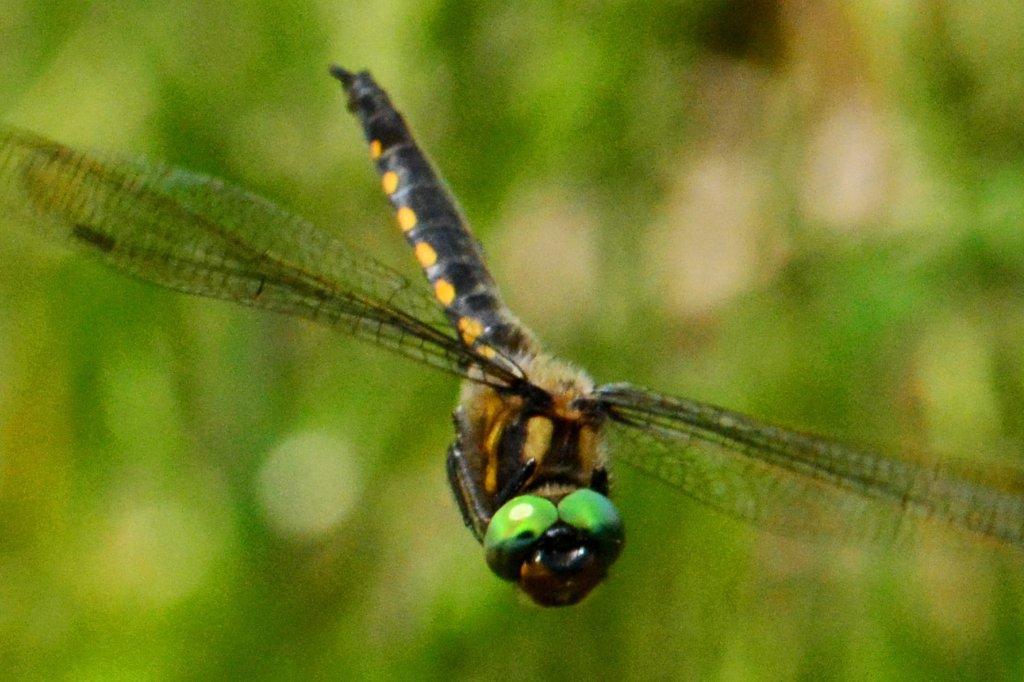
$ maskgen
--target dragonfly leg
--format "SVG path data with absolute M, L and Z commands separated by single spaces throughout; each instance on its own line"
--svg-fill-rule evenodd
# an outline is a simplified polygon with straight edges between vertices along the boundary
M 472 484 L 473 478 L 466 457 L 462 451 L 460 443 L 456 440 L 449 448 L 447 460 L 447 472 L 449 483 L 465 524 L 473 533 L 477 540 L 482 543 L 486 529 L 490 522 L 492 512 L 489 507 L 480 496 L 476 487 Z
M 499 493 L 495 504 L 495 508 L 499 508 L 522 490 L 533 476 L 537 468 L 537 461 L 531 458 L 524 464 Z

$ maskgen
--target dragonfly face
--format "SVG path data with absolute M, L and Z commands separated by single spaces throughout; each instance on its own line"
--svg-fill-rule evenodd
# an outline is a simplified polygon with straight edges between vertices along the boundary
M 455 416 L 456 438 L 448 452 L 447 473 L 464 521 L 482 545 L 490 568 L 544 605 L 575 604 L 604 579 L 624 544 L 623 524 L 608 497 L 610 464 L 624 461 L 710 508 L 785 535 L 885 541 L 915 525 L 907 520 L 932 519 L 1014 548 L 1024 547 L 1024 474 L 1012 467 L 984 471 L 858 451 L 828 439 L 789 430 L 722 408 L 621 383 L 597 386 L 583 373 L 544 353 L 536 339 L 504 305 L 477 245 L 455 203 L 388 98 L 368 74 L 333 68 L 363 129 L 397 222 L 430 284 L 424 291 L 391 269 L 269 201 L 216 179 L 158 165 L 84 153 L 29 133 L 0 127 L 0 229 L 20 226 L 83 251 L 125 273 L 176 290 L 306 318 L 465 379 Z

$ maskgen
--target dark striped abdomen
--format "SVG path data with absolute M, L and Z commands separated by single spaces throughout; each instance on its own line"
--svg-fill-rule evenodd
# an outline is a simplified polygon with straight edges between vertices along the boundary
M 381 178 L 382 186 L 395 209 L 397 221 L 427 277 L 435 294 L 464 343 L 486 357 L 493 356 L 495 350 L 505 353 L 529 349 L 533 343 L 531 336 L 517 321 L 501 300 L 494 282 L 484 264 L 482 252 L 449 192 L 413 138 L 402 116 L 391 103 L 388 97 L 367 72 L 354 74 L 334 66 L 331 73 L 342 82 L 349 99 L 348 107 L 359 119 Z

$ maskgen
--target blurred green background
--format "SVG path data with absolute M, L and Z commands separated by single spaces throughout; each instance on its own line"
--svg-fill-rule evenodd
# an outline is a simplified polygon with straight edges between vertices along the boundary
M 599 381 L 630 380 L 854 441 L 973 460 L 1020 459 L 1024 435 L 1024 10 L 1019 2 L 959 3 L 945 0 L 775 3 L 759 0 L 622 3 L 377 2 L 0 2 L 0 118 L 71 144 L 150 157 L 227 178 L 267 195 L 420 279 L 393 225 L 359 133 L 325 67 L 370 68 L 395 99 L 459 196 L 513 308 L 559 353 L 588 368 Z M 577 609 L 534 609 L 491 575 L 449 496 L 443 468 L 456 381 L 304 323 L 162 292 L 7 228 L 0 239 L 0 676 L 58 679 L 305 678 L 709 678 L 1024 678 L 1024 569 L 1014 555 L 941 543 L 899 552 L 816 546 L 779 539 L 712 514 L 637 474 L 616 469 L 616 495 L 630 531 L 628 547 L 609 582 Z

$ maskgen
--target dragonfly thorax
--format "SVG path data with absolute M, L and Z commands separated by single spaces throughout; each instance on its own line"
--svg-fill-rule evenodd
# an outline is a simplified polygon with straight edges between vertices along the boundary
M 577 488 L 591 486 L 596 472 L 604 469 L 605 461 L 601 438 L 603 415 L 578 408 L 594 387 L 589 377 L 556 360 L 539 357 L 533 359 L 523 368 L 531 383 L 529 392 L 510 392 L 467 381 L 463 389 L 456 420 L 460 443 L 476 474 L 477 484 L 496 508 L 512 494 L 530 492 L 557 501 Z

